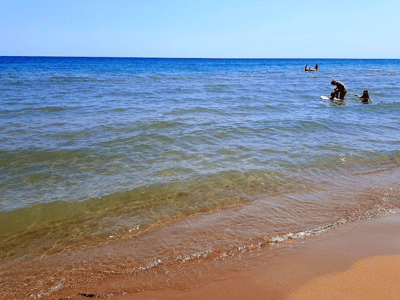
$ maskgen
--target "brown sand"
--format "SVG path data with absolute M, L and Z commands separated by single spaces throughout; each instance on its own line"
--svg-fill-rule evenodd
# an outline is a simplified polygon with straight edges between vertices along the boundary
M 400 299 L 399 285 L 400 279 L 400 215 L 398 211 L 396 214 L 374 220 L 361 221 L 343 225 L 322 235 L 285 243 L 250 253 L 245 253 L 240 257 L 235 257 L 222 261 L 212 262 L 208 261 L 185 264 L 162 277 L 162 267 L 154 274 L 143 272 L 143 276 L 126 276 L 122 273 L 110 273 L 106 276 L 95 277 L 92 269 L 87 266 L 76 274 L 76 285 L 62 288 L 40 299 L 88 299 L 78 293 L 93 294 L 105 298 L 126 300 L 135 299 L 297 299 Z M 28 274 L 32 278 L 37 275 Z M 11 279 L 5 277 L 4 282 Z
M 280 255 L 274 257 L 274 261 L 265 260 L 261 257 L 253 258 L 247 258 L 251 270 L 238 272 L 234 274 L 225 274 L 226 278 L 211 282 L 197 289 L 185 292 L 169 289 L 154 291 L 147 291 L 131 296 L 127 295 L 116 299 L 266 299 L 288 299 L 293 300 L 306 299 L 310 300 L 317 299 L 400 299 L 400 213 L 379 219 L 363 221 L 343 226 L 323 235 L 281 246 L 291 249 L 282 249 Z
M 318 299 L 334 300 L 335 299 L 400 299 L 400 255 L 393 256 L 381 256 L 369 258 L 359 261 L 352 266 L 348 271 L 340 273 L 326 275 L 312 281 L 295 292 L 288 298 L 291 300 L 300 300 L 305 299 L 309 300 Z

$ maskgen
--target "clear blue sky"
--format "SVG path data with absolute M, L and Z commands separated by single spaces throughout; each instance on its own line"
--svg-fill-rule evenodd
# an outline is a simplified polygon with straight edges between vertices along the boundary
M 158 0 L 109 0 L 11 0 L 2 2 L 0 9 L 0 55 L 45 56 L 100 56 L 123 57 L 187 57 L 210 58 L 400 58 L 400 0 L 343 0 L 331 1 L 317 0 L 289 1 L 279 0 L 274 1 L 240 0 L 235 1 L 213 0 L 191 1 L 172 0 L 166 1 Z

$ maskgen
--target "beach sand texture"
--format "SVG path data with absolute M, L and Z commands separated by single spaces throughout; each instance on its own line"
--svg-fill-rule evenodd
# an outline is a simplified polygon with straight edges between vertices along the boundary
M 85 299 L 89 296 L 108 299 L 161 299 L 320 299 L 399 299 L 400 265 L 400 216 L 398 212 L 386 217 L 355 222 L 343 225 L 322 235 L 283 243 L 272 247 L 248 253 L 222 261 L 186 264 L 165 277 L 161 276 L 162 267 L 155 271 L 151 270 L 142 276 L 126 276 L 121 271 L 126 266 L 113 262 L 116 272 L 110 272 L 100 277 L 96 276 L 95 264 L 69 266 L 80 270 L 73 279 L 74 284 L 67 285 L 62 283 L 71 282 L 71 278 L 66 278 L 59 284 L 55 286 L 49 294 L 35 294 L 30 291 L 29 287 L 20 293 L 3 295 L 3 299 L 13 299 L 26 297 L 42 299 Z M 35 277 L 39 279 L 40 269 L 17 268 L 8 272 L 1 272 L 1 287 L 14 278 L 26 282 Z M 40 262 L 42 271 L 50 270 L 45 279 L 51 280 L 58 276 L 56 270 L 61 267 L 53 260 L 44 259 Z M 31 290 L 41 282 L 31 280 Z M 91 249 L 92 254 L 96 254 L 96 249 Z M 110 259 L 105 256 L 103 262 Z
M 292 300 L 309 299 L 399 299 L 400 295 L 400 234 L 398 229 L 400 225 L 400 214 L 393 215 L 379 219 L 363 221 L 344 226 L 320 236 L 281 246 L 291 248 L 283 250 L 280 256 L 276 257 L 274 262 L 267 263 L 261 259 L 253 260 L 248 258 L 248 263 L 254 267 L 249 271 L 244 271 L 232 274 L 230 279 L 213 282 L 197 290 L 185 292 L 181 292 L 169 290 L 144 292 L 138 297 L 125 297 L 120 299 L 265 299 L 288 299 Z
M 368 258 L 357 262 L 347 271 L 340 273 L 326 275 L 316 279 L 301 288 L 288 297 L 290 300 L 313 299 L 399 299 L 400 295 L 399 275 L 400 271 L 400 255 L 392 256 L 380 256 Z

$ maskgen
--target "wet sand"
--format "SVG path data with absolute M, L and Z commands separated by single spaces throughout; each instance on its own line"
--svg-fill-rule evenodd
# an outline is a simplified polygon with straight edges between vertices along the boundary
M 208 283 L 194 290 L 180 291 L 169 289 L 142 292 L 132 296 L 127 295 L 115 299 L 289 299 L 295 300 L 306 299 L 399 299 L 400 291 L 400 217 L 399 210 L 396 214 L 373 220 L 367 220 L 345 225 L 318 237 L 313 237 L 280 246 L 280 252 L 272 261 L 262 255 L 243 258 L 247 263 L 247 270 L 221 273 L 218 280 Z
M 39 299 L 86 299 L 90 296 L 107 299 L 180 299 L 324 299 L 398 299 L 400 276 L 400 210 L 396 213 L 382 218 L 360 221 L 342 225 L 322 235 L 286 242 L 247 252 L 229 259 L 189 261 L 173 268 L 158 266 L 139 275 L 121 271 L 131 268 L 127 261 L 109 261 L 107 271 L 99 275 L 98 268 L 95 263 L 85 264 L 74 264 L 57 273 L 60 266 L 49 260 L 42 261 L 41 270 L 22 268 L 15 272 L 0 274 L 0 288 L 14 279 L 16 283 L 24 283 L 27 287 L 42 286 L 53 279 L 51 293 L 44 294 L 34 293 L 29 289 L 14 289 L 15 295 L 0 295 L 7 299 L 35 296 Z M 103 270 L 106 264 L 102 261 Z

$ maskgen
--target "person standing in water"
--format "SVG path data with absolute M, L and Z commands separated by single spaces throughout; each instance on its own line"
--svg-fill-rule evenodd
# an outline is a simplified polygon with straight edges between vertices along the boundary
M 336 87 L 333 94 L 332 92 L 331 96 L 334 94 L 334 97 L 340 99 L 340 100 L 344 100 L 344 98 L 347 93 L 347 89 L 343 83 L 334 79 L 331 82 L 331 84 L 336 86 Z
M 319 69 L 319 67 L 317 63 L 315 66 L 315 70 L 318 71 Z

